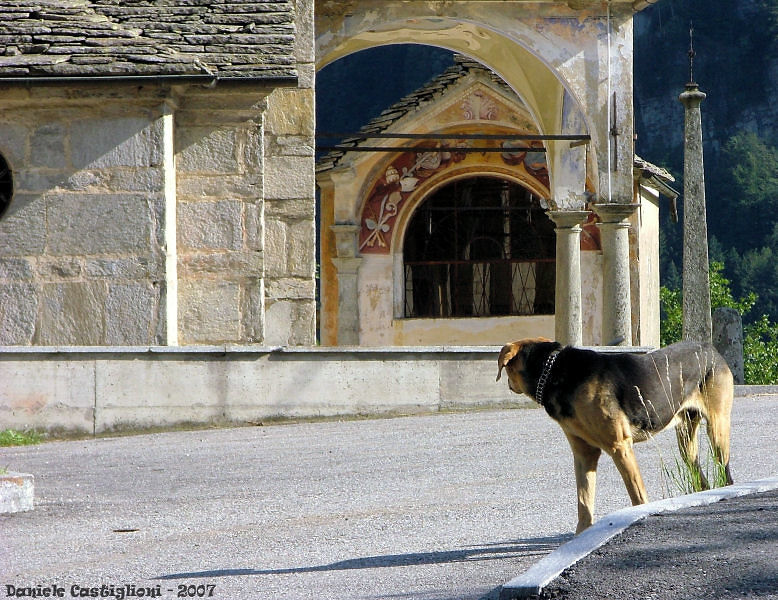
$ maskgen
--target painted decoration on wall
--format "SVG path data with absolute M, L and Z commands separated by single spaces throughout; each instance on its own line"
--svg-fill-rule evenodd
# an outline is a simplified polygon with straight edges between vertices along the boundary
M 463 150 L 473 145 L 469 140 L 460 140 L 449 146 L 441 144 L 438 151 L 407 152 L 400 155 L 387 167 L 384 174 L 374 185 L 362 210 L 359 249 L 360 253 L 389 254 L 393 230 L 396 220 L 408 198 L 425 179 L 467 159 L 469 153 Z M 478 140 L 478 146 L 494 147 L 494 152 L 476 152 L 481 163 L 487 161 L 518 168 L 547 188 L 549 183 L 545 152 L 541 143 L 533 142 L 529 147 L 537 147 L 538 151 L 526 150 L 529 142 L 521 141 Z M 470 108 L 481 114 L 490 110 L 487 104 L 471 105 Z M 419 144 L 429 148 L 429 142 Z
M 498 107 L 496 102 L 483 91 L 477 90 L 469 95 L 462 103 L 463 115 L 466 120 L 496 120 L 498 117 Z

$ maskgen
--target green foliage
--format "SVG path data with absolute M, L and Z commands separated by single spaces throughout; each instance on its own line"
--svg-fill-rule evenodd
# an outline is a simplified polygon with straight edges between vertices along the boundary
M 42 440 L 42 436 L 38 433 L 33 431 L 21 432 L 10 429 L 3 430 L 5 431 L 0 431 L 0 447 L 30 445 L 39 444 Z
M 662 318 L 660 322 L 660 342 L 663 347 L 682 340 L 682 298 L 680 289 L 671 289 L 661 285 L 660 290 L 660 305 L 662 314 Z
M 753 291 L 736 301 L 731 290 L 731 282 L 723 274 L 725 264 L 715 261 L 710 263 L 710 283 L 711 305 L 712 310 L 722 307 L 737 309 L 741 316 L 748 313 L 753 307 L 757 299 L 757 295 Z
M 726 466 L 714 457 L 710 450 L 706 461 L 701 464 L 699 470 L 696 465 L 686 460 L 676 458 L 674 466 L 670 466 L 661 460 L 661 471 L 664 482 L 664 486 L 669 496 L 673 496 L 673 487 L 679 494 L 684 495 L 699 492 L 711 488 L 723 487 L 727 485 Z
M 753 313 L 754 320 L 758 315 L 766 314 L 773 320 L 778 320 L 778 262 L 774 247 L 778 248 L 771 235 L 767 241 L 768 245 L 758 248 L 750 249 L 740 253 L 733 249 L 730 253 L 727 263 L 732 265 L 730 271 L 737 279 L 740 291 L 748 290 L 754 292 L 758 297 Z
M 675 458 L 672 464 L 664 458 L 658 444 L 655 448 L 658 455 L 662 487 L 665 491 L 665 497 L 670 497 L 680 494 L 690 494 L 712 488 L 727 486 L 727 468 L 721 457 L 711 447 L 709 441 L 705 440 L 700 436 L 697 441 L 699 452 L 698 462 L 692 461 L 689 456 L 682 453 L 681 458 Z M 685 435 L 690 432 L 686 431 L 680 434 Z
M 744 326 L 744 360 L 745 382 L 752 385 L 762 385 L 778 383 L 778 323 L 771 322 L 767 315 L 763 315 L 753 323 Z M 733 296 L 729 280 L 723 276 L 724 264 L 719 262 L 712 262 L 710 268 L 711 310 L 721 307 L 735 308 L 743 316 L 752 310 L 758 299 L 755 293 L 751 292 L 738 299 Z M 662 286 L 660 290 L 660 302 L 662 313 L 662 320 L 660 326 L 660 339 L 663 346 L 679 341 L 682 337 L 682 292 L 677 289 L 672 289 Z
M 767 208 L 766 204 L 773 205 L 778 201 L 778 150 L 764 142 L 759 136 L 752 132 L 740 132 L 729 139 L 724 147 L 725 157 L 731 165 L 730 172 L 737 191 L 736 203 L 745 207 L 752 207 Z
M 778 324 L 772 323 L 765 314 L 760 319 L 753 323 L 744 327 L 744 375 L 746 383 L 754 385 L 765 385 L 778 383 Z
M 737 273 L 737 279 L 741 278 L 740 267 L 755 257 L 746 254 L 770 246 L 770 239 L 778 222 L 778 149 L 751 131 L 740 131 L 729 138 L 723 146 L 722 157 L 723 170 L 711 176 L 717 181 L 709 187 L 709 237 L 715 237 L 721 246 L 725 244 L 734 250 L 738 262 L 728 263 Z

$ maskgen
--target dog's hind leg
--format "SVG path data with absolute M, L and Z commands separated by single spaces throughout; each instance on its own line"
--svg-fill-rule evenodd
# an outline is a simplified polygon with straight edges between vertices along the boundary
M 731 412 L 733 401 L 733 382 L 731 372 L 727 369 L 717 371 L 715 377 L 711 377 L 706 383 L 705 394 L 707 432 L 716 463 L 716 468 L 723 468 L 722 481 L 716 481 L 730 486 L 733 482 L 730 470 L 730 438 Z
M 730 450 L 730 415 L 727 411 L 726 413 L 713 413 L 708 416 L 707 421 L 707 432 L 713 451 L 716 464 L 716 468 L 723 468 L 723 480 L 716 483 L 726 483 L 726 485 L 732 485 L 733 481 L 730 470 L 729 460 Z
M 591 526 L 593 522 L 596 486 L 596 470 L 601 451 L 600 449 L 571 434 L 566 434 L 574 456 L 575 476 L 576 480 L 578 520 L 576 534 Z
M 681 457 L 694 478 L 699 485 L 699 489 L 709 489 L 709 484 L 704 474 L 699 461 L 699 447 L 698 430 L 701 419 L 701 415 L 698 411 L 690 409 L 679 415 L 681 420 L 676 429 L 677 442 Z
M 626 487 L 628 494 L 633 505 L 645 504 L 648 500 L 647 494 L 633 449 L 633 441 L 630 437 L 616 442 L 607 452 L 613 459 Z

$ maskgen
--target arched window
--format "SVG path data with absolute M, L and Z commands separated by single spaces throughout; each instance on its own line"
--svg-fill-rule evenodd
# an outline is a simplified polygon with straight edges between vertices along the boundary
M 518 184 L 492 177 L 476 177 L 456 181 L 441 188 L 424 201 L 411 217 L 404 241 L 405 317 L 464 317 L 554 314 L 555 240 L 554 226 L 535 196 Z
M 10 204 L 13 193 L 13 182 L 11 170 L 4 157 L 0 153 L 0 217 L 5 212 L 9 204 Z

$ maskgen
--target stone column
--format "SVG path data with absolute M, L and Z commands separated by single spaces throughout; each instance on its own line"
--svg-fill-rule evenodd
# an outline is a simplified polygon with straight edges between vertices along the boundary
M 359 344 L 358 270 L 363 258 L 357 256 L 358 235 L 360 227 L 354 224 L 336 224 L 329 227 L 335 233 L 337 257 L 331 259 L 337 270 L 338 290 L 337 335 L 337 342 L 339 346 Z
M 555 339 L 563 345 L 580 345 L 582 341 L 582 306 L 580 256 L 580 240 L 581 226 L 591 211 L 547 211 L 548 216 L 556 223 L 556 276 L 555 299 Z
M 684 150 L 683 275 L 683 339 L 711 343 L 712 331 L 705 195 L 701 120 L 700 104 L 706 96 L 695 83 L 687 83 L 685 91 L 678 97 L 685 109 Z
M 632 326 L 629 248 L 629 219 L 639 204 L 595 204 L 595 209 L 601 220 L 598 224 L 602 237 L 603 265 L 603 294 L 602 341 L 605 344 L 632 345 Z

